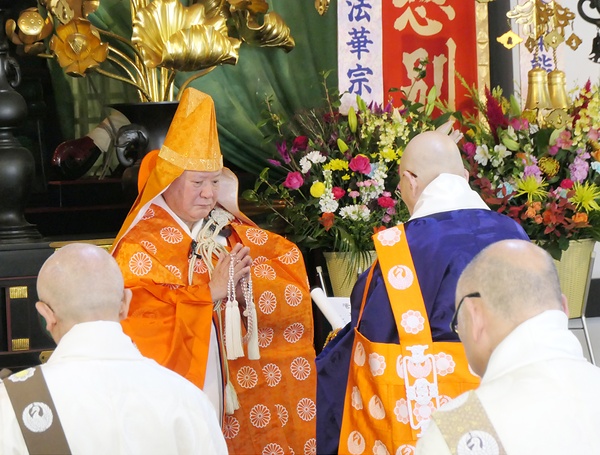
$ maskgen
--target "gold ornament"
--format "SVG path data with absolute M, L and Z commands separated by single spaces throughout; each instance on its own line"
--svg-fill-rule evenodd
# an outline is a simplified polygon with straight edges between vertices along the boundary
M 552 107 L 548 90 L 547 75 L 546 71 L 540 68 L 534 68 L 528 72 L 528 87 L 527 98 L 525 106 L 525 109 L 530 110 L 536 110 L 549 109 Z
M 567 109 L 569 105 L 569 101 L 566 89 L 566 76 L 564 72 L 559 70 L 553 70 L 548 75 L 548 87 L 551 105 L 556 109 Z
M 521 43 L 523 40 L 522 38 L 511 30 L 508 31 L 501 36 L 497 38 L 497 41 L 501 43 L 504 47 L 510 50 L 511 49 Z
M 557 30 L 553 30 L 553 31 L 549 33 L 544 36 L 544 43 L 548 48 L 557 49 L 559 45 L 563 42 L 564 42 L 564 38 Z
M 573 33 L 566 39 L 566 43 L 573 51 L 577 50 L 580 45 L 581 45 L 582 41 L 579 37 L 579 36 L 574 33 Z
M 324 15 L 328 10 L 330 2 L 330 0 L 315 0 L 315 7 L 317 11 L 320 15 Z

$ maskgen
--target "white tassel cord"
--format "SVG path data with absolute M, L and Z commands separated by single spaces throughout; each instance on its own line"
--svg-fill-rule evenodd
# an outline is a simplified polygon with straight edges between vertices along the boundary
M 236 293 L 234 280 L 235 256 L 231 254 L 229 268 L 229 277 L 227 293 L 227 301 L 225 315 L 225 342 L 228 360 L 234 360 L 244 355 L 241 332 L 241 319 L 238 302 L 236 297 Z

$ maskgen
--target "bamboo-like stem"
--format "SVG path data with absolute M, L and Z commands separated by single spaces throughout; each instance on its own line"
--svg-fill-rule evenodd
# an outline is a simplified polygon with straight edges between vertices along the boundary
M 106 77 L 114 79 L 131 85 L 137 89 L 142 96 L 146 98 L 146 101 L 152 101 L 152 99 L 147 91 L 142 87 L 134 81 L 129 79 L 104 70 L 98 67 L 97 67 L 92 70 Z
M 184 81 L 184 83 L 180 86 L 178 94 L 178 99 L 183 92 L 186 87 L 194 80 L 207 74 L 214 70 L 217 66 L 212 66 L 212 67 L 201 70 L 197 72 L 193 75 Z

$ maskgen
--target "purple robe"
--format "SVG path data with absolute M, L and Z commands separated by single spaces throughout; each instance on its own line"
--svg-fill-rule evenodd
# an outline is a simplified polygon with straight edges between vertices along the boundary
M 455 308 L 455 291 L 458 278 L 468 263 L 485 247 L 500 240 L 509 239 L 529 240 L 521 226 L 510 218 L 492 211 L 477 209 L 464 209 L 440 213 L 412 220 L 405 224 L 405 231 L 426 307 L 432 333 L 433 341 L 460 341 L 449 327 Z M 368 275 L 368 270 L 359 277 L 351 295 L 352 319 L 325 348 L 317 357 L 317 453 L 321 455 L 337 453 L 351 352 L 354 339 L 354 331 Z M 369 289 L 359 331 L 372 342 L 399 343 L 399 338 L 381 270 L 377 264 Z

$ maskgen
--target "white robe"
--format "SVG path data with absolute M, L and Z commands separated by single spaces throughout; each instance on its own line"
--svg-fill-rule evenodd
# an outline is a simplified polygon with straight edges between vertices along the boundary
M 568 331 L 568 319 L 562 311 L 549 310 L 521 324 L 501 342 L 493 352 L 480 386 L 476 392 L 508 455 L 530 455 L 534 454 L 555 455 L 575 454 L 580 455 L 599 455 L 600 451 L 600 369 L 587 362 L 583 355 L 580 343 L 574 335 Z M 443 455 L 451 453 L 438 427 L 433 420 L 417 445 L 417 455 Z M 453 406 L 451 402 L 445 405 L 449 410 Z
M 70 447 L 73 454 L 115 454 L 173 455 L 178 454 L 227 454 L 227 449 L 214 408 L 204 393 L 186 379 L 142 356 L 116 322 L 99 321 L 77 324 L 63 337 L 48 362 L 42 368 Z M 4 384 L 0 383 L 0 455 L 27 455 L 27 450 Z

